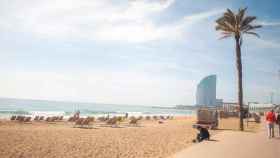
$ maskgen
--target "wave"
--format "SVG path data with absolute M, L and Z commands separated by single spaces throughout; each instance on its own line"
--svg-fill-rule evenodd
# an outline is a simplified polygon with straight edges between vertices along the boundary
M 114 111 L 99 111 L 91 110 L 83 109 L 85 110 L 81 110 L 81 114 L 120 114 L 124 112 Z
M 34 116 L 38 115 L 49 116 L 60 116 L 65 115 L 65 112 L 63 111 L 30 111 L 29 113 Z
M 21 110 L 0 110 L 0 114 L 11 114 L 26 115 L 31 115 L 31 113 L 27 111 Z
M 84 117 L 89 116 L 98 116 L 96 117 L 109 115 L 112 116 L 123 116 L 127 113 L 130 116 L 137 116 L 166 115 L 194 115 L 193 111 L 189 110 L 179 110 L 181 111 L 175 110 L 160 110 L 162 109 L 157 110 L 141 109 L 136 110 L 136 109 L 119 110 L 119 109 L 115 111 L 113 110 L 98 110 L 84 109 L 80 109 L 80 115 Z M 31 110 L 24 110 L 18 109 L 14 110 L 6 109 L 2 109 L 4 110 L 0 110 L 0 117 L 5 117 L 15 115 L 28 115 L 32 117 L 38 116 L 62 116 L 69 117 L 73 115 L 75 111 L 71 110 L 62 109 L 60 110 L 43 110 L 39 111 Z

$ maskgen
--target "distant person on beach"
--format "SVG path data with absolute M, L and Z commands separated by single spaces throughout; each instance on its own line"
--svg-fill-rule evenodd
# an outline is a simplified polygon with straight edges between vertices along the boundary
M 204 140 L 209 140 L 210 139 L 210 135 L 207 129 L 208 128 L 206 128 L 199 126 L 198 125 L 197 129 L 199 132 L 197 135 L 197 136 L 196 140 L 193 140 L 193 142 L 200 142 Z
M 276 117 L 273 109 L 267 113 L 266 116 L 267 125 L 268 131 L 268 136 L 269 138 L 273 138 L 274 136 L 274 125 L 276 122 Z
M 279 137 L 280 135 L 280 111 L 278 111 L 278 114 L 276 120 L 276 125 L 277 123 L 279 130 L 278 128 Z
M 79 118 L 80 116 L 80 111 L 78 111 L 80 110 L 76 111 L 75 115 L 74 113 L 74 118 Z
M 125 116 L 126 120 L 128 117 L 128 113 L 126 113 Z

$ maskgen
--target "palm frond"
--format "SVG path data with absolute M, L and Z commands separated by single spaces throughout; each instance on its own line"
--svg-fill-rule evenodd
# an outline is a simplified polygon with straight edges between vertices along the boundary
M 221 30 L 219 31 L 232 32 L 232 30 L 228 27 L 223 26 L 225 25 L 216 25 L 215 29 L 218 31 Z
M 244 32 L 252 30 L 259 28 L 263 27 L 261 26 L 263 25 L 251 25 L 249 24 L 247 25 L 242 28 L 239 29 L 243 32 Z
M 235 16 L 235 15 L 231 10 L 227 8 L 227 12 L 224 14 L 228 13 L 233 19 Z
M 221 32 L 221 34 L 226 35 L 233 35 L 233 33 L 232 32 L 228 32 L 224 31 L 225 32 Z
M 259 38 L 260 38 L 260 35 L 256 34 L 258 33 L 252 32 L 247 32 L 247 31 L 243 33 L 253 35 L 255 36 Z
M 228 23 L 229 22 L 223 21 L 218 21 L 217 24 L 219 25 L 216 26 L 216 30 L 220 30 L 225 31 L 234 32 L 234 30 L 233 26 Z
M 216 27 L 216 29 L 226 31 L 235 32 L 234 24 L 231 23 L 234 23 L 234 19 L 228 17 L 222 16 L 222 17 L 216 20 L 216 23 L 221 27 Z
M 226 35 L 225 35 L 219 38 L 219 40 L 220 40 L 231 37 L 233 36 L 230 34 Z
M 248 16 L 244 18 L 242 22 L 241 20 L 241 26 L 240 24 L 241 28 L 244 27 L 249 24 L 257 18 L 254 16 Z
M 261 25 L 253 25 L 251 28 L 251 30 L 255 29 L 260 28 L 263 26 Z
M 223 14 L 225 15 L 223 16 L 224 20 L 231 24 L 232 26 L 236 25 L 236 19 L 233 15 L 232 17 L 232 14 L 231 14 L 227 12 Z
M 246 7 L 242 9 L 239 9 L 239 11 L 237 15 L 237 22 L 239 26 L 241 22 L 242 21 L 244 16 L 247 9 L 247 7 Z

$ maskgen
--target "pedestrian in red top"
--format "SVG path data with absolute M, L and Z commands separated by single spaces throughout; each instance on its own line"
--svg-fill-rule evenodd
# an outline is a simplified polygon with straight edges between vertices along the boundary
M 273 138 L 274 136 L 274 124 L 276 121 L 276 117 L 273 109 L 267 113 L 266 116 L 267 126 L 268 130 L 268 134 L 269 138 Z

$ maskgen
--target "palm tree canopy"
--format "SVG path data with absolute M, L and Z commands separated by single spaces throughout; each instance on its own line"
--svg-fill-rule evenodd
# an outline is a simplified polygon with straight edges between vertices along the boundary
M 242 37 L 243 34 L 247 34 L 254 35 L 258 37 L 260 36 L 257 33 L 253 32 L 256 29 L 262 27 L 261 25 L 255 25 L 251 23 L 257 18 L 254 16 L 245 16 L 245 15 L 247 8 L 242 8 L 244 9 L 239 9 L 238 13 L 236 13 L 236 14 L 229 9 L 223 14 L 223 16 L 216 20 L 217 25 L 216 26 L 216 30 L 218 31 L 222 31 L 222 35 L 221 39 L 233 36 L 238 38 Z

